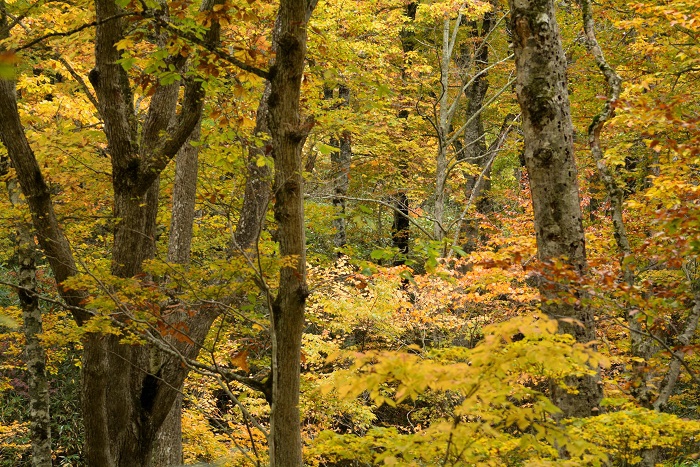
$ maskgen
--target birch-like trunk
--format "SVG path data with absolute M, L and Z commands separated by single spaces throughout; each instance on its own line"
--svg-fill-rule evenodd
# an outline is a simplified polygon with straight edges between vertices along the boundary
M 435 202 L 433 214 L 433 235 L 435 240 L 441 241 L 446 233 L 444 229 L 444 218 L 446 198 L 446 184 L 448 173 L 447 148 L 447 139 L 450 132 L 451 120 L 452 120 L 449 109 L 449 74 L 453 43 L 450 36 L 452 22 L 447 18 L 443 22 L 443 33 L 440 66 L 440 75 L 441 92 L 439 100 L 439 109 L 437 125 L 438 139 L 438 151 L 436 159 L 436 171 Z M 455 32 L 459 27 L 459 19 L 455 27 Z
M 16 249 L 19 268 L 18 273 L 18 296 L 22 313 L 25 342 L 24 350 L 27 369 L 27 381 L 29 397 L 29 412 L 31 445 L 32 451 L 31 466 L 36 467 L 52 467 L 51 446 L 50 407 L 49 387 L 46 369 L 46 354 L 39 337 L 42 332 L 42 316 L 36 293 L 36 258 L 38 253 L 30 225 L 23 220 L 18 220 L 16 227 Z M 21 198 L 21 191 L 16 179 L 12 177 L 6 183 L 9 200 L 13 206 L 18 207 L 24 204 Z M 9 159 L 4 156 L 0 160 L 0 177 L 9 173 Z

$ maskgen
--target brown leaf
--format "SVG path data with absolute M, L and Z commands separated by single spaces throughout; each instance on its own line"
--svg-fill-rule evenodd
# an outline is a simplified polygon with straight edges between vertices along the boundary
M 250 371 L 247 359 L 249 354 L 248 350 L 243 350 L 235 353 L 230 356 L 230 363 L 246 372 Z

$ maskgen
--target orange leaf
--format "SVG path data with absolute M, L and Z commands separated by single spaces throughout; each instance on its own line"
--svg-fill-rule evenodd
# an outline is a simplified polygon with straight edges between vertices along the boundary
M 230 363 L 246 372 L 250 371 L 247 359 L 249 354 L 248 350 L 243 350 L 235 353 L 230 356 Z

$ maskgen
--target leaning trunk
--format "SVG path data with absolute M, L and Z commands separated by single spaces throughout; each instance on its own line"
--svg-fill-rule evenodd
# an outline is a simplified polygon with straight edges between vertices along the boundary
M 516 90 L 522 113 L 525 145 L 524 156 L 529 175 L 535 220 L 535 227 L 539 259 L 546 265 L 557 259 L 563 259 L 576 274 L 583 275 L 586 269 L 585 243 L 581 215 L 576 166 L 573 151 L 573 126 L 571 120 L 566 78 L 567 62 L 562 48 L 552 0 L 511 0 L 511 25 L 517 72 Z M 561 289 L 541 281 L 542 308 L 550 317 L 570 319 L 560 321 L 560 332 L 572 334 L 578 342 L 587 343 L 595 339 L 595 330 L 592 310 L 577 300 L 575 304 L 563 303 L 559 296 Z M 552 398 L 566 417 L 591 415 L 603 395 L 596 376 L 583 376 L 570 382 L 578 392 L 574 395 L 555 387 Z

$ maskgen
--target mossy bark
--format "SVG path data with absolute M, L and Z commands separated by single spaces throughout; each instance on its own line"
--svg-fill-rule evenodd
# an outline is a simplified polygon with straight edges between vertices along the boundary
M 516 90 L 523 117 L 522 126 L 525 140 L 524 157 L 529 176 L 533 204 L 538 257 L 545 265 L 561 258 L 576 274 L 585 275 L 587 266 L 576 167 L 573 150 L 573 131 L 567 87 L 567 62 L 562 46 L 552 0 L 510 0 L 511 15 L 510 20 L 517 73 Z M 595 340 L 595 327 L 593 311 L 580 300 L 573 304 L 559 300 L 561 287 L 541 279 L 542 309 L 549 315 L 560 320 L 560 332 L 572 334 L 578 342 L 587 343 Z M 555 387 L 551 396 L 566 417 L 586 416 L 593 414 L 603 394 L 597 376 L 585 376 L 568 382 L 579 392 L 573 394 Z

